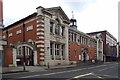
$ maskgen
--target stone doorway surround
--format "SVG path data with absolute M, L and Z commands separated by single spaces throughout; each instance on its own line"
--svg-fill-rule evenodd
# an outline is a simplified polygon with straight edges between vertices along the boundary
M 15 44 L 14 48 L 13 46 L 13 65 L 17 67 L 17 50 L 19 47 L 23 47 L 24 46 L 30 48 L 32 51 L 33 49 L 33 65 L 37 65 L 37 50 L 35 46 L 35 45 L 32 44 L 28 42 L 24 42 L 20 43 Z

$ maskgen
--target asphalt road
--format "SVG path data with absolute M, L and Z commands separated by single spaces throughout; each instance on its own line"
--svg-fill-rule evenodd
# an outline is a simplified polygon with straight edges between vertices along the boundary
M 109 79 L 114 80 L 119 80 L 118 78 L 120 77 L 119 74 L 119 70 L 118 65 L 120 68 L 120 64 L 119 62 L 119 66 L 117 62 L 112 62 L 110 63 L 106 63 L 98 65 L 92 65 L 82 66 L 78 66 L 73 68 L 69 68 L 61 69 L 51 70 L 39 72 L 29 72 L 15 73 L 7 74 L 3 74 L 3 79 L 1 80 L 81 80 L 85 79 L 85 80 L 89 79 L 87 80 L 93 79 L 91 80 L 95 79 L 94 80 L 98 79 L 103 80 Z

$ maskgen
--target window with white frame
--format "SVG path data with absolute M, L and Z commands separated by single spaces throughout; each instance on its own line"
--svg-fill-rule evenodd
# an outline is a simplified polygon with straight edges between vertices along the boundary
M 15 32 L 17 33 L 15 34 L 20 34 L 21 32 L 21 30 L 19 30 Z
M 61 52 L 63 60 L 65 60 L 65 45 L 62 45 L 61 48 Z
M 53 48 L 53 43 L 50 43 L 50 52 L 51 58 L 53 61 L 54 57 Z
M 74 42 L 76 42 L 77 36 L 77 34 L 74 34 Z
M 4 35 L 3 38 L 4 39 L 7 37 Z
M 71 35 L 72 39 L 71 39 L 73 43 L 74 35 L 72 32 Z
M 81 43 L 81 37 L 80 35 L 79 39 L 80 45 Z
M 17 55 L 19 55 L 17 56 L 22 55 L 22 47 L 19 47 L 18 50 Z
M 26 31 L 29 31 L 33 29 L 33 25 L 29 26 L 28 26 Z
M 9 33 L 8 37 L 9 35 L 9 37 L 13 36 L 13 33 Z
M 55 44 L 55 52 L 56 60 L 60 60 L 60 48 L 59 50 L 60 45 L 59 44 Z
M 69 32 L 69 41 L 71 41 L 71 32 Z

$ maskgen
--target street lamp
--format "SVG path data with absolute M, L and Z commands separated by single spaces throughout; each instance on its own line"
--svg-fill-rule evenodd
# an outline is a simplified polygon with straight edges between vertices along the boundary
M 27 70 L 25 68 L 25 46 L 23 46 L 23 71 Z M 25 24 L 23 22 L 23 44 L 25 41 Z

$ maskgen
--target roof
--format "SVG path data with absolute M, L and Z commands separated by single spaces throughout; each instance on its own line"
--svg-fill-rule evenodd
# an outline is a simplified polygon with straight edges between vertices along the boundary
M 95 40 L 97 39 L 93 38 L 87 34 L 83 32 L 78 30 L 74 30 L 73 28 L 69 27 L 69 30 L 73 31 L 84 36 L 85 36 L 94 40 Z
M 57 7 L 45 8 L 46 10 L 52 12 L 60 10 L 60 12 L 64 18 L 65 19 L 68 21 L 69 21 L 69 18 L 68 17 L 60 6 Z
M 92 35 L 100 33 L 104 33 L 104 32 L 110 36 L 112 38 L 117 41 L 117 39 L 111 34 L 106 30 L 102 30 L 104 31 L 99 31 L 87 33 L 88 35 Z
M 44 8 L 44 11 L 51 12 L 57 11 L 60 10 L 59 12 L 61 13 L 65 21 L 66 19 L 69 24 L 69 19 L 63 10 L 59 5 L 58 7 Z M 13 27 L 13 26 L 25 21 L 26 20 L 31 18 L 32 17 L 36 16 L 37 14 L 37 12 L 33 12 L 35 13 L 31 14 L 28 16 L 19 20 L 20 21 L 17 21 L 11 24 L 6 27 L 3 28 L 3 30 L 9 29 L 9 28 Z M 42 6 L 40 6 L 36 8 L 36 9 L 40 7 Z M 42 7 L 42 8 L 43 8 L 44 7 Z
M 11 24 L 6 27 L 3 28 L 3 30 L 9 29 L 9 28 L 13 27 L 13 26 L 25 21 L 26 20 L 31 18 L 32 17 L 36 16 L 38 14 L 36 12 L 24 18 L 20 19 L 21 20 L 14 22 L 16 23 Z

